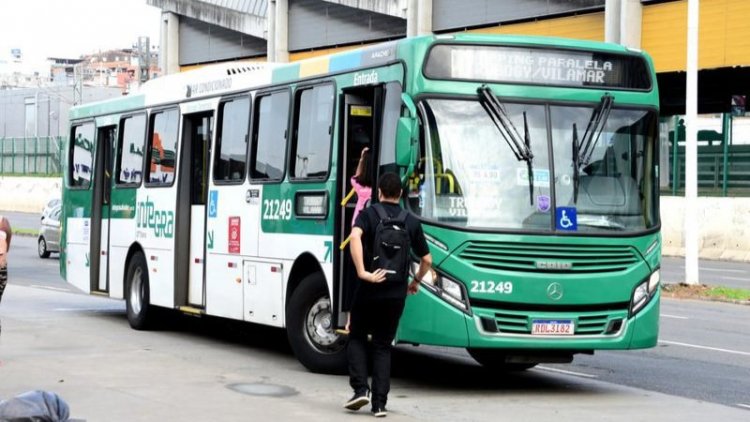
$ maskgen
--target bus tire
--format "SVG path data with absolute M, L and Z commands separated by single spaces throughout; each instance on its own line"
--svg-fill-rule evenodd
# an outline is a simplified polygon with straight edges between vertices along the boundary
M 148 270 L 145 258 L 142 252 L 138 251 L 132 256 L 128 266 L 126 281 L 126 300 L 127 318 L 130 325 L 133 329 L 140 330 L 145 330 L 151 325 L 153 313 L 154 313 L 149 301 L 150 299 Z
M 286 308 L 287 337 L 291 347 L 298 360 L 309 370 L 316 373 L 339 374 L 347 374 L 346 339 L 336 333 L 332 322 L 331 303 L 327 288 L 322 274 L 316 273 L 306 277 L 294 291 Z
M 484 367 L 493 370 L 505 372 L 517 372 L 526 370 L 535 367 L 538 363 L 509 363 L 505 361 L 506 355 L 503 350 L 474 348 L 467 348 L 466 350 L 472 358 Z

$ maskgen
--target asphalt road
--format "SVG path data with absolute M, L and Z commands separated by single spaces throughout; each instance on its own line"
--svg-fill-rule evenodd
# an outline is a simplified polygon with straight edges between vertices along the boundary
M 3 329 L 0 339 L 0 399 L 35 389 L 54 391 L 67 401 L 75 418 L 96 421 L 125 421 L 200 420 L 244 421 L 251 420 L 345 422 L 371 419 L 366 410 L 354 416 L 340 407 L 350 394 L 346 377 L 315 374 L 306 371 L 291 354 L 283 331 L 212 318 L 170 316 L 157 331 L 135 331 L 128 328 L 123 302 L 48 289 L 41 280 L 33 287 L 10 284 L 0 307 Z M 682 372 L 695 375 L 690 384 L 710 399 L 713 389 L 681 354 L 681 349 L 660 348 L 661 357 L 644 356 L 635 367 L 621 367 L 612 356 L 605 357 L 597 371 L 611 374 L 611 379 L 581 372 L 586 368 L 568 365 L 559 367 L 546 366 L 521 373 L 499 374 L 485 370 L 468 359 L 433 351 L 417 352 L 411 347 L 399 347 L 394 356 L 388 421 L 477 422 L 554 420 L 558 422 L 603 421 L 635 421 L 686 422 L 712 420 L 747 422 L 750 410 L 736 405 L 728 406 L 674 394 L 662 394 L 651 388 L 649 373 L 658 370 L 666 359 L 684 363 Z M 638 388 L 627 387 L 621 380 L 623 376 L 645 380 Z M 748 376 L 728 386 L 746 392 Z M 719 365 L 708 358 L 706 373 L 710 373 Z M 684 380 L 663 378 L 662 383 L 675 384 Z M 735 368 L 746 368 L 747 364 L 737 363 Z
M 750 410 L 750 306 L 713 302 L 670 299 L 663 299 L 661 303 L 660 337 L 658 346 L 652 349 L 623 351 L 599 351 L 593 355 L 577 355 L 571 365 L 543 364 L 530 371 L 561 373 L 587 379 L 594 379 L 656 392 L 726 405 Z M 473 359 L 461 349 L 420 347 L 416 353 L 434 354 L 453 357 L 468 363 Z
M 26 213 L 14 212 L 0 211 L 0 213 L 8 219 L 13 229 L 20 229 L 18 228 L 38 230 L 40 226 L 41 216 L 41 208 L 39 213 Z
M 718 285 L 736 288 L 750 289 L 750 263 L 725 261 L 699 260 L 699 279 L 701 284 L 716 286 Z M 685 261 L 684 257 L 662 257 L 662 269 L 661 276 L 663 281 L 669 283 L 680 283 L 685 281 Z
M 596 381 L 689 399 L 719 404 L 737 409 L 746 409 L 750 419 L 750 306 L 710 302 L 664 299 L 661 308 L 661 328 L 659 346 L 652 349 L 631 351 L 599 352 L 592 356 L 578 355 L 571 365 L 542 365 L 528 372 L 532 375 L 514 375 L 513 382 L 520 383 L 518 390 L 557 389 L 549 384 L 548 376 L 559 375 L 585 382 Z M 394 373 L 421 386 L 439 383 L 443 389 L 487 388 L 495 386 L 495 380 L 480 377 L 479 381 L 470 377 L 482 374 L 481 368 L 461 349 L 405 346 L 399 346 L 397 357 L 394 361 Z M 35 238 L 19 236 L 11 251 L 10 284 L 61 294 L 77 291 L 59 278 L 57 254 L 48 259 L 41 259 L 36 256 Z M 124 303 L 116 301 L 104 301 L 108 313 L 112 313 L 123 327 L 127 326 L 124 316 Z M 289 354 L 283 334 L 277 331 L 260 329 L 263 335 L 271 335 L 277 343 L 273 348 Z M 182 329 L 203 340 L 207 334 L 205 326 L 189 322 Z M 244 325 L 234 324 L 230 331 L 245 330 Z M 83 295 L 73 295 L 85 300 L 94 299 Z M 57 308 L 68 309 L 68 305 L 58 303 Z M 429 363 L 427 371 L 421 364 L 425 362 Z M 87 315 L 93 318 L 98 317 L 95 312 Z M 82 309 L 88 309 L 88 305 L 82 305 Z M 186 324 L 178 321 L 178 326 Z M 224 341 L 219 335 L 219 343 Z M 504 388 L 510 387 L 504 382 Z

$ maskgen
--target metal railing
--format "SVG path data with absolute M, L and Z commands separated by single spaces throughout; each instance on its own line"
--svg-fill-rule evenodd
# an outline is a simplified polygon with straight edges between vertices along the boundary
M 53 137 L 0 138 L 0 175 L 42 175 L 57 176 L 61 175 L 62 151 L 67 137 L 57 136 Z
M 750 145 L 734 145 L 728 147 L 727 156 L 727 163 L 724 162 L 724 151 L 722 146 L 698 146 L 698 188 L 700 193 L 705 196 L 750 196 Z M 684 193 L 685 183 L 684 177 L 685 171 L 685 146 L 677 146 L 677 165 L 670 166 L 670 188 L 673 193 Z M 726 173 L 726 181 L 723 179 Z M 675 185 L 675 176 L 677 181 Z
M 750 196 L 750 145 L 746 144 L 733 145 L 732 118 L 729 114 L 724 114 L 722 120 L 722 131 L 702 130 L 698 132 L 697 160 L 697 173 L 698 195 L 703 196 Z M 684 195 L 685 185 L 685 133 L 684 126 L 675 125 L 678 131 L 669 130 L 669 188 L 662 188 L 662 194 L 679 196 Z M 674 120 L 680 120 L 678 115 Z

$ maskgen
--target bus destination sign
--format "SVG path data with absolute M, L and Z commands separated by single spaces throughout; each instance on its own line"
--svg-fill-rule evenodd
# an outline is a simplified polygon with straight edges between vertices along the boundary
M 425 75 L 430 78 L 439 79 L 451 79 L 562 86 L 637 89 L 645 90 L 651 87 L 647 65 L 644 59 L 638 56 L 600 52 L 524 47 L 459 45 L 441 44 L 435 46 L 430 52 L 425 69 Z

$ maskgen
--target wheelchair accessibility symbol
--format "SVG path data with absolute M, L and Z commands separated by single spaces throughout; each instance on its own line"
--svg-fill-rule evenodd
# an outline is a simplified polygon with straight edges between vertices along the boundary
M 217 213 L 218 191 L 209 191 L 209 195 L 208 214 L 209 218 L 215 218 L 217 215 Z
M 556 227 L 558 230 L 571 231 L 577 231 L 577 212 L 576 208 L 572 207 L 557 207 L 556 210 Z

